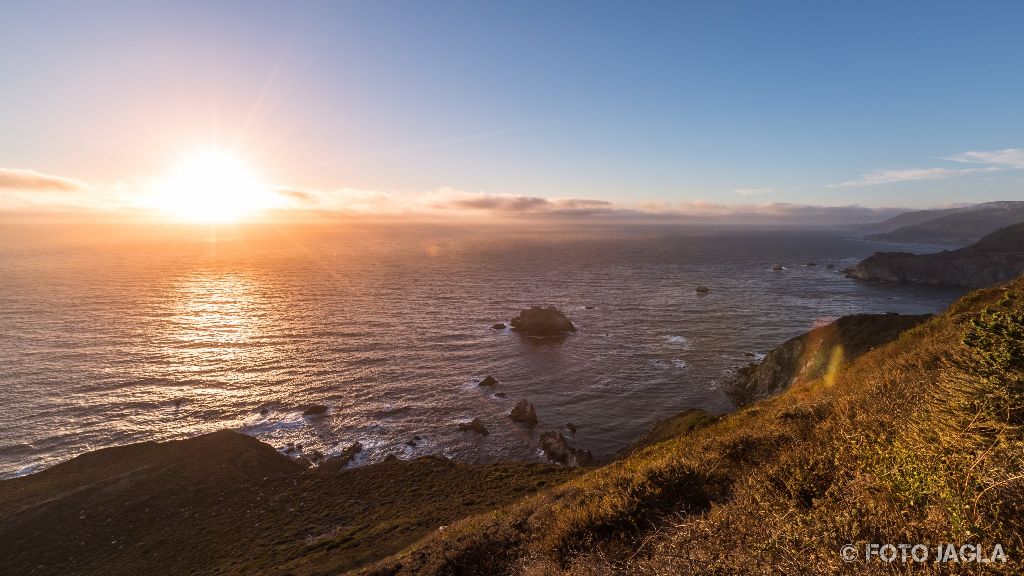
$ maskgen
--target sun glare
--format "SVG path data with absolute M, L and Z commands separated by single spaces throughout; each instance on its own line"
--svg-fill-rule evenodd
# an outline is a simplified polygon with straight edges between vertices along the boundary
M 275 197 L 271 190 L 239 160 L 222 151 L 216 150 L 205 150 L 186 159 L 171 175 L 156 186 L 154 201 L 155 207 L 178 219 L 194 222 L 215 223 L 236 221 L 243 217 L 254 214 L 272 207 Z

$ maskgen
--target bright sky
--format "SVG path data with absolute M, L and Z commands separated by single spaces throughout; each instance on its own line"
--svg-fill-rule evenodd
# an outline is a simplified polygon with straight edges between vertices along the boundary
M 148 206 L 143 198 L 199 150 L 223 150 L 282 197 L 281 206 L 364 212 L 448 208 L 513 212 L 549 210 L 586 214 L 619 208 L 653 212 L 697 207 L 711 212 L 789 204 L 822 206 L 927 207 L 948 203 L 1024 198 L 1023 4 L 1018 2 L 611 2 L 279 1 L 55 2 L 45 0 L 5 4 L 0 47 L 0 210 Z

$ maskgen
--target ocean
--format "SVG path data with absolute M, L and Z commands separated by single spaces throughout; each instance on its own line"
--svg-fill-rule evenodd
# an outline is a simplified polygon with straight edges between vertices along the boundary
M 0 229 L 0 478 L 27 474 L 89 450 L 148 440 L 168 440 L 226 428 L 251 434 L 284 451 L 289 442 L 302 446 L 294 454 L 335 454 L 356 440 L 365 447 L 351 465 L 432 454 L 475 463 L 502 459 L 541 460 L 535 437 L 556 428 L 600 459 L 610 457 L 658 419 L 692 407 L 723 414 L 734 407 L 725 390 L 735 370 L 787 339 L 845 314 L 865 312 L 933 313 L 942 309 L 964 292 L 958 289 L 866 284 L 846 279 L 840 271 L 877 250 L 924 251 L 927 247 L 874 243 L 843 231 L 642 227 L 499 227 L 327 224 L 174 229 L 73 229 L 56 226 L 6 226 Z M 555 305 L 569 316 L 579 331 L 561 340 L 538 340 L 490 327 L 537 303 Z M 505 417 L 520 398 L 535 404 L 540 422 L 531 431 Z M 479 416 L 491 433 L 486 436 L 457 431 L 456 424 Z M 330 407 L 323 417 L 303 417 L 302 410 L 314 402 Z M 487 374 L 500 381 L 493 389 L 476 385 Z M 694 292 L 699 284 L 711 289 L 705 296 Z M 578 427 L 574 436 L 563 429 L 570 422 Z

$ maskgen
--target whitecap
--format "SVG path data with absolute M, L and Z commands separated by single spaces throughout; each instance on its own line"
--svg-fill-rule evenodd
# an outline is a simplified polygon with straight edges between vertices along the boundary
M 15 478 L 25 476 L 33 473 L 41 469 L 43 465 L 39 463 L 35 463 L 24 467 L 14 472 L 13 477 Z
M 666 338 L 667 342 L 671 344 L 678 345 L 684 348 L 690 348 L 691 342 L 687 337 L 680 335 L 671 335 Z

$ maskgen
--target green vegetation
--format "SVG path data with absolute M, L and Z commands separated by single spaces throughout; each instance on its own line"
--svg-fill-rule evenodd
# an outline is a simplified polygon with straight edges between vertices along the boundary
M 465 520 L 364 571 L 369 574 L 634 574 L 890 573 L 915 572 L 1019 574 L 1024 568 L 1024 438 L 1021 427 L 1024 369 L 1024 279 L 1005 287 L 971 293 L 943 314 L 851 362 L 830 377 L 799 383 L 784 393 L 713 421 L 685 427 L 686 432 L 506 507 Z M 1008 562 L 963 564 L 843 562 L 839 550 L 849 542 L 862 551 L 867 543 L 923 543 L 933 547 L 941 543 L 1003 545 Z

